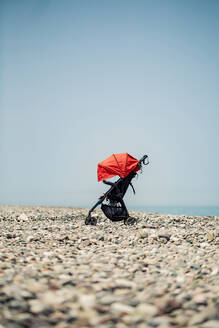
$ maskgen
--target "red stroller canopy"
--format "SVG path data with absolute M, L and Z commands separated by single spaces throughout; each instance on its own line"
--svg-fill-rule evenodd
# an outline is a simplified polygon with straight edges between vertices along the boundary
M 123 178 L 125 178 L 132 171 L 137 172 L 140 168 L 141 167 L 137 165 L 139 161 L 127 153 L 123 153 L 119 154 L 114 154 L 109 157 L 103 161 L 99 163 L 98 162 L 98 167 L 97 171 L 98 181 L 101 181 L 118 175 Z

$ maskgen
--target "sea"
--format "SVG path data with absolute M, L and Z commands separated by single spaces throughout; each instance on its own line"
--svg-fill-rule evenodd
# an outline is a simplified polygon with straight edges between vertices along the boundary
M 151 213 L 168 214 L 178 215 L 199 216 L 218 216 L 219 218 L 219 206 L 129 206 L 128 208 L 129 210 L 145 212 Z

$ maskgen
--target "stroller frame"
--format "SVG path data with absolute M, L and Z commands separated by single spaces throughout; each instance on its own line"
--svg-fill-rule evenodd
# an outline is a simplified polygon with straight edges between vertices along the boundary
M 107 192 L 100 196 L 98 200 L 94 206 L 89 210 L 88 215 L 85 220 L 85 225 L 96 225 L 98 220 L 90 215 L 95 209 L 98 205 L 102 204 L 101 208 L 103 212 L 110 220 L 115 221 L 119 221 L 124 220 L 124 224 L 130 225 L 134 224 L 137 220 L 134 218 L 129 216 L 129 213 L 124 202 L 123 198 L 130 184 L 135 194 L 135 191 L 131 182 L 134 177 L 138 174 L 132 170 L 125 178 L 120 178 L 115 182 L 110 182 L 103 179 L 103 183 L 112 186 Z M 144 155 L 139 161 L 137 165 L 141 168 L 143 163 L 145 165 L 149 164 L 148 156 Z M 105 199 L 109 204 L 103 204 Z M 144 161 L 147 159 L 147 162 Z

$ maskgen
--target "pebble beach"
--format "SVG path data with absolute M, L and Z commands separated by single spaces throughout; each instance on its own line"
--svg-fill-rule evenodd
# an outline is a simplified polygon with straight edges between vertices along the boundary
M 20 328 L 25 327 L 44 328 L 48 327 L 65 328 L 71 327 L 120 328 L 131 327 L 136 328 L 159 327 L 157 328 L 181 327 L 219 328 L 219 217 L 212 216 L 196 217 L 181 215 L 167 215 L 138 212 L 129 212 L 138 220 L 135 226 L 127 226 L 122 222 L 110 222 L 99 209 L 93 215 L 98 219 L 97 226 L 86 226 L 84 222 L 89 209 L 62 207 L 32 207 L 0 206 L 0 328 Z

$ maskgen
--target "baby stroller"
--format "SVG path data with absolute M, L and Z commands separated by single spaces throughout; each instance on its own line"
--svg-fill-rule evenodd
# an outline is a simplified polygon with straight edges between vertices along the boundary
M 121 154 L 114 154 L 109 157 L 105 160 L 99 163 L 97 173 L 98 177 L 98 181 L 102 181 L 106 184 L 110 186 L 110 189 L 100 197 L 96 204 L 91 208 L 85 221 L 85 225 L 96 225 L 97 219 L 91 216 L 91 214 L 98 205 L 102 204 L 101 208 L 106 217 L 113 221 L 119 221 L 124 220 L 125 225 L 131 225 L 135 223 L 137 219 L 130 217 L 128 211 L 124 202 L 123 198 L 130 184 L 135 194 L 134 188 L 131 182 L 136 175 L 138 171 L 142 168 L 142 164 L 146 165 L 149 164 L 148 156 L 144 155 L 139 161 L 127 153 L 123 153 Z M 110 178 L 119 174 L 120 178 L 115 182 L 109 182 L 104 179 Z

